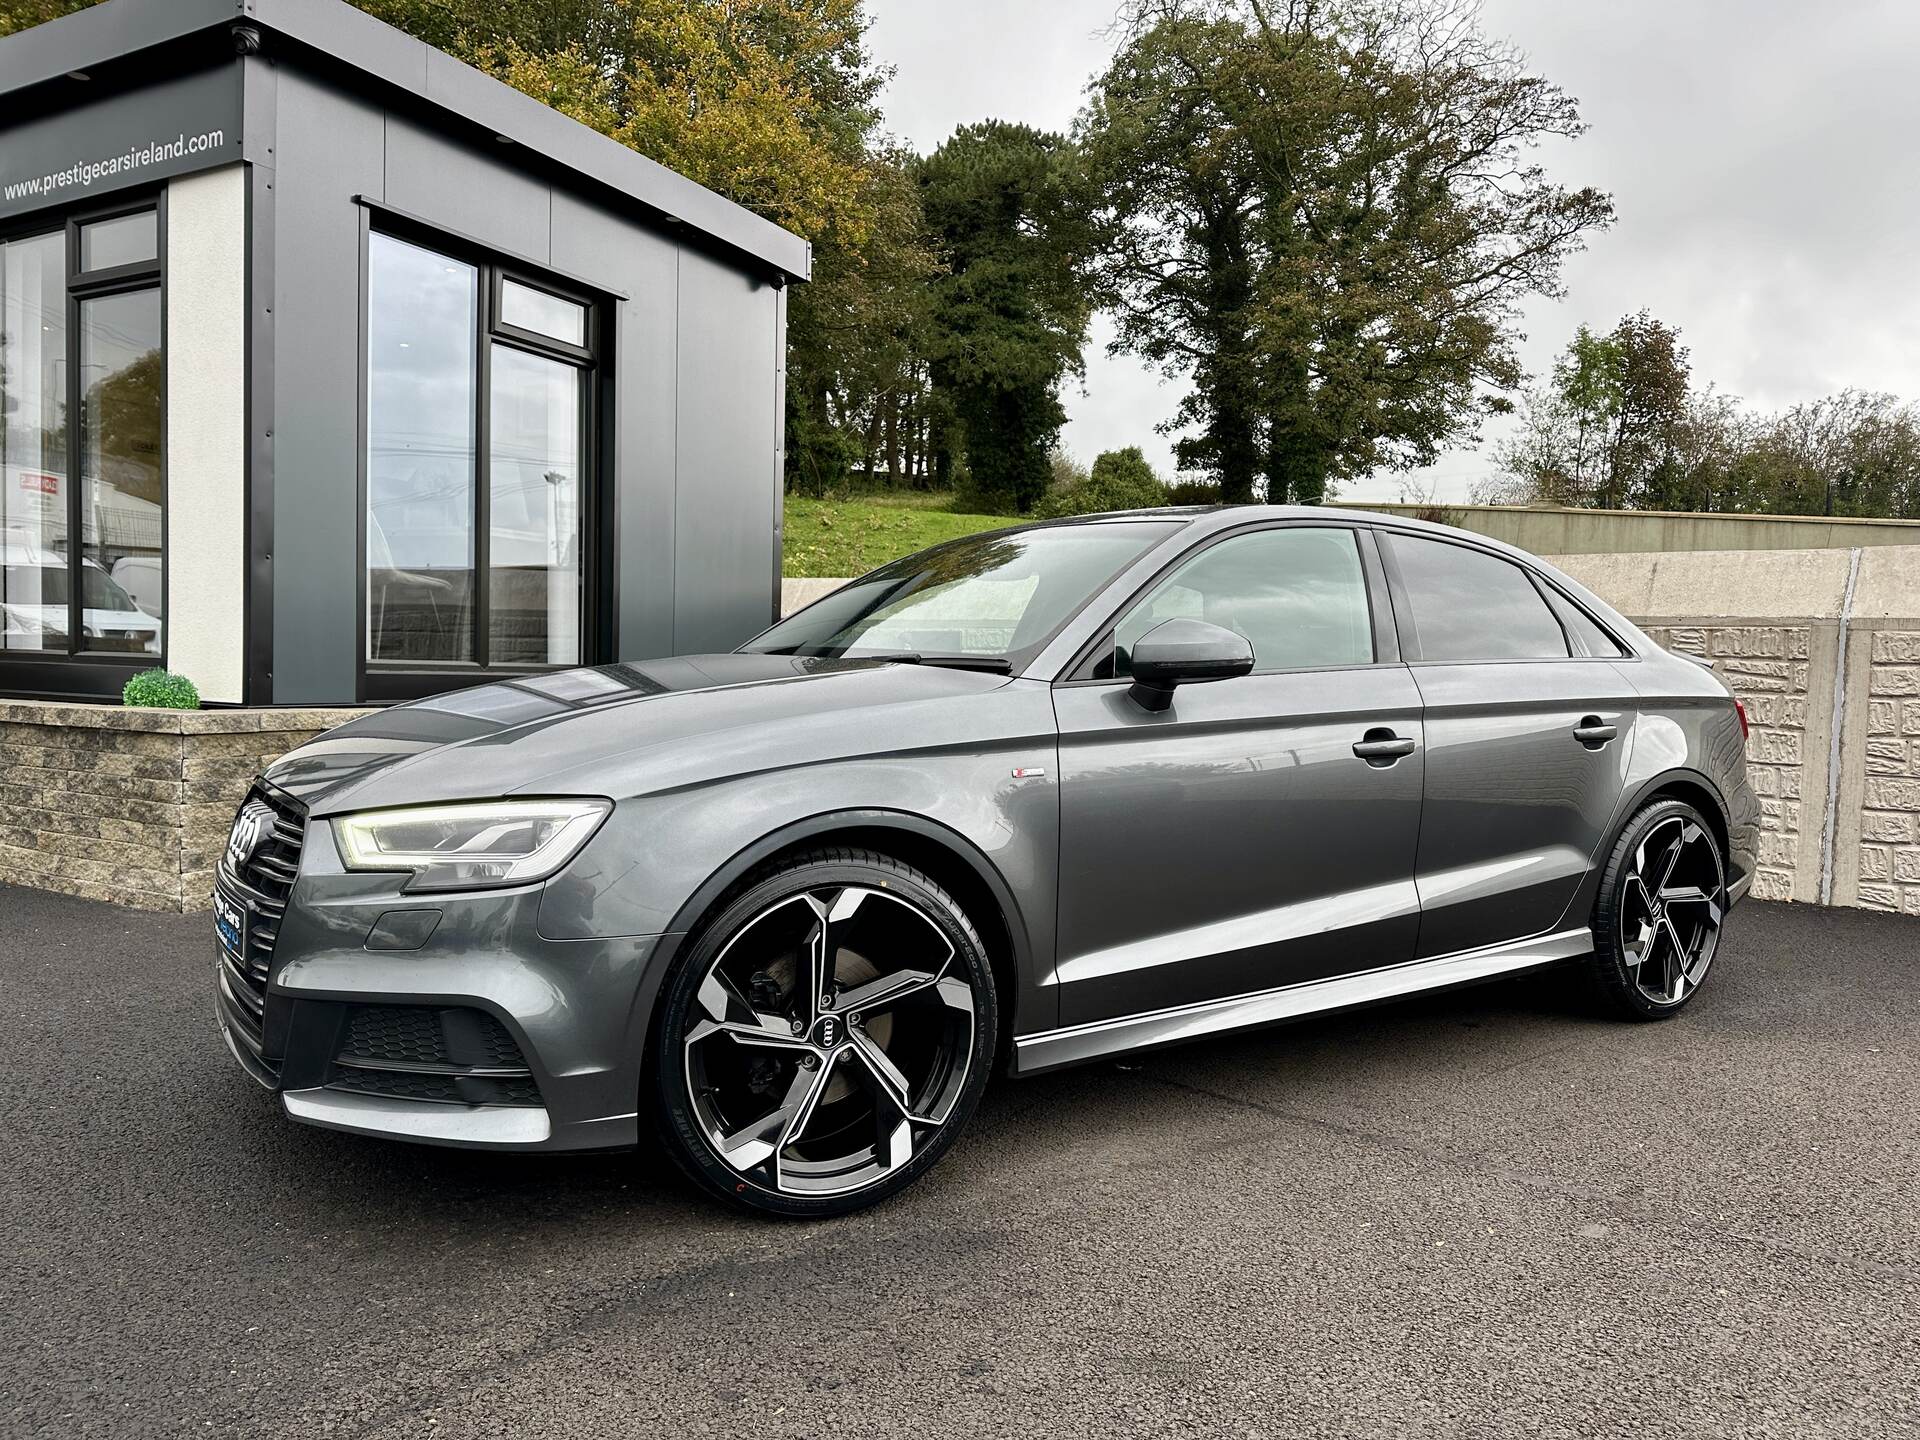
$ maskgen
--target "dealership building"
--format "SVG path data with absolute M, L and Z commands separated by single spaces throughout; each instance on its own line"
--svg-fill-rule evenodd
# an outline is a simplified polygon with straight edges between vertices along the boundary
M 134 671 L 160 665 L 189 676 L 210 704 L 311 707 L 392 702 L 499 676 L 735 646 L 769 622 L 778 607 L 786 290 L 810 271 L 804 240 L 338 0 L 112 0 L 0 42 L 0 696 L 108 700 Z

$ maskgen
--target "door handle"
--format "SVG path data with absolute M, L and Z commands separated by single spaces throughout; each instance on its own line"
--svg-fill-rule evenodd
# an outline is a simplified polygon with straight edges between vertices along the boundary
M 1368 730 L 1363 738 L 1352 746 L 1353 754 L 1377 769 L 1392 765 L 1397 759 L 1413 753 L 1417 742 L 1411 737 L 1399 737 L 1390 729 L 1382 727 Z
M 1602 721 L 1599 716 L 1590 715 L 1583 718 L 1573 731 L 1573 736 L 1590 749 L 1601 749 L 1607 742 L 1615 738 L 1618 732 L 1616 725 Z

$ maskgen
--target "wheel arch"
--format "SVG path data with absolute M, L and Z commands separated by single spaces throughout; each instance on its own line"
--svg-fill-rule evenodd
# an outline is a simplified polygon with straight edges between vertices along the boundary
M 1569 902 L 1560 923 L 1585 923 L 1596 902 L 1607 861 L 1633 818 L 1654 801 L 1665 798 L 1682 799 L 1702 813 L 1711 827 L 1724 864 L 1731 865 L 1729 809 L 1720 790 L 1708 776 L 1696 770 L 1677 766 L 1642 780 L 1625 794 L 1591 859 L 1585 877 Z
M 954 896 L 981 933 L 1001 996 L 1001 1055 L 1006 1055 L 1021 991 L 1020 976 L 1033 974 L 1030 940 L 1014 893 L 991 862 L 967 837 L 940 823 L 912 813 L 879 809 L 858 809 L 823 813 L 781 827 L 740 850 L 706 880 L 683 904 L 670 925 L 671 952 L 661 958 L 663 972 L 751 875 L 769 865 L 827 843 L 877 851 L 921 870 Z
M 1731 864 L 1730 818 L 1726 802 L 1718 787 L 1702 772 L 1685 769 L 1675 769 L 1654 777 L 1640 787 L 1624 811 L 1609 842 L 1607 854 L 1635 814 L 1658 799 L 1675 798 L 1688 802 L 1707 819 L 1720 850 L 1723 865 Z

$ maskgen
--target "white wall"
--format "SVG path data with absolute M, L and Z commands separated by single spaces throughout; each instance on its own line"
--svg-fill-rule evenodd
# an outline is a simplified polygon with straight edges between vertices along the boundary
M 243 698 L 245 643 L 246 515 L 245 422 L 246 224 L 244 167 L 237 165 L 174 181 L 168 186 L 166 254 L 167 527 L 167 652 L 169 668 L 194 680 L 204 701 L 238 702 Z

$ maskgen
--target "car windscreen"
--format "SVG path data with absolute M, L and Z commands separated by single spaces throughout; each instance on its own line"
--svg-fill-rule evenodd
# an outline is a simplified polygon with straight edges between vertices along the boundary
M 953 541 L 884 566 L 786 620 L 744 647 L 751 651 L 828 657 L 905 654 L 1003 659 L 1016 671 L 1035 655 L 1082 606 L 1125 567 L 1177 528 L 1177 521 L 1116 521 L 1005 532 Z

